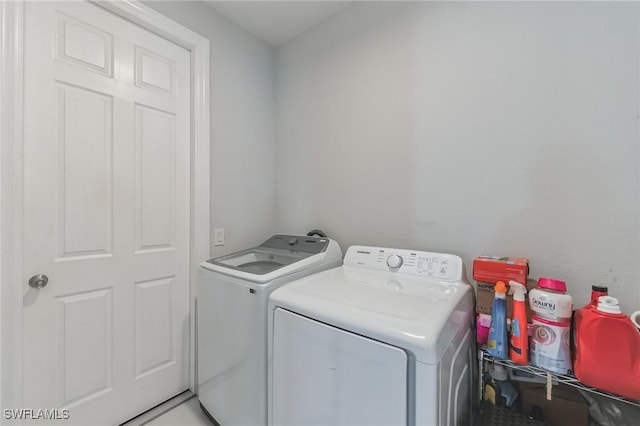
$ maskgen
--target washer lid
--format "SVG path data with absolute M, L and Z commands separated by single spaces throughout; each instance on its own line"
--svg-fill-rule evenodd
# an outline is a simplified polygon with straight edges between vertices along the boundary
M 300 253 L 271 249 L 264 249 L 261 247 L 257 247 L 219 258 L 208 260 L 207 263 L 216 265 L 258 275 L 263 275 L 294 263 L 312 255 L 311 253 L 298 252 Z
M 471 286 L 462 280 L 454 281 L 440 280 L 416 275 L 348 265 L 348 252 L 344 266 L 315 274 L 298 280 L 275 291 L 270 297 L 270 309 L 281 307 L 319 321 L 402 348 L 413 354 L 419 362 L 437 364 L 446 348 L 455 337 L 469 328 L 472 320 L 473 298 Z
M 337 243 L 327 238 L 323 238 L 304 236 L 282 235 L 275 235 L 259 246 L 202 262 L 201 266 L 206 269 L 249 281 L 260 283 L 271 281 L 276 278 L 318 265 L 338 266 L 341 262 L 342 253 Z

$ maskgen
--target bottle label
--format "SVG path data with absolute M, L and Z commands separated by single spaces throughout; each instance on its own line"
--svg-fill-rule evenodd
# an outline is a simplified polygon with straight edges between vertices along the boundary
M 567 374 L 571 367 L 571 357 L 569 340 L 570 334 L 569 324 L 563 324 L 553 325 L 546 321 L 542 322 L 534 318 L 532 322 L 534 328 L 531 343 L 531 362 L 538 367 L 560 374 Z
M 538 289 L 533 289 L 529 294 L 530 307 L 534 315 L 541 319 L 558 323 L 567 323 L 571 321 L 572 307 L 572 300 L 570 295 L 546 292 Z
M 484 396 L 484 400 L 496 405 L 496 391 L 494 387 L 489 384 L 485 384 Z
M 517 317 L 513 319 L 512 328 L 512 336 L 516 337 L 520 337 L 520 323 Z

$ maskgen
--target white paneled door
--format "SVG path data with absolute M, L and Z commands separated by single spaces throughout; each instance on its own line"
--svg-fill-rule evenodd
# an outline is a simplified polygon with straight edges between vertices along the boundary
M 49 283 L 41 289 L 30 288 L 24 295 L 24 339 L 23 400 L 24 408 L 58 410 L 55 414 L 74 424 L 118 424 L 189 387 L 189 312 L 190 98 L 190 52 L 96 5 L 84 2 L 25 2 L 25 23 L 24 270 L 30 274 L 46 274 Z

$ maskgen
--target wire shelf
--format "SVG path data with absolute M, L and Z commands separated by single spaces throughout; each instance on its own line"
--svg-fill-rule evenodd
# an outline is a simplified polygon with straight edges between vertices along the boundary
M 531 365 L 520 365 L 508 360 L 495 359 L 484 349 L 480 349 L 479 352 L 480 364 L 482 365 L 483 360 L 491 362 L 518 370 L 544 378 L 551 374 L 553 381 L 571 386 L 575 388 L 632 405 L 640 408 L 640 401 L 633 400 L 609 393 L 605 391 L 587 386 L 580 382 L 575 376 L 552 373 Z

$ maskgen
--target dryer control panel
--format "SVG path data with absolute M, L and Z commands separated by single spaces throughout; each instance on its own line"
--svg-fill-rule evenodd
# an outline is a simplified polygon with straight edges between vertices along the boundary
M 431 278 L 444 281 L 458 281 L 462 279 L 463 267 L 461 258 L 457 255 L 412 250 L 362 246 L 350 246 L 344 258 L 344 265 L 356 268 L 382 270 Z

